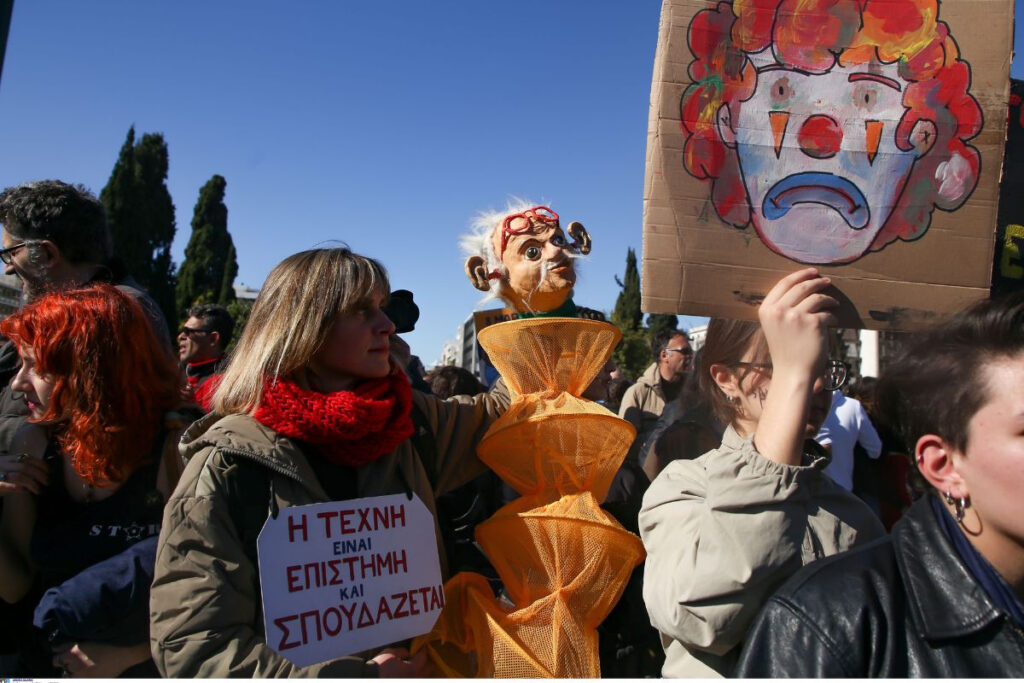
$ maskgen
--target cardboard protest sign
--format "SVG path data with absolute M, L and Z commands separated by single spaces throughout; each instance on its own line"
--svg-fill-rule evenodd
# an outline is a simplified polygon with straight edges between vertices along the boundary
M 1009 85 L 1014 4 L 1009 0 L 983 2 L 920 0 L 664 0 L 652 86 L 645 185 L 642 291 L 644 311 L 755 318 L 757 304 L 776 280 L 809 263 L 833 279 L 841 299 L 840 326 L 904 329 L 930 323 L 989 292 Z
M 267 644 L 298 666 L 306 666 L 407 639 L 430 631 L 445 604 L 433 517 L 419 498 L 398 494 L 286 508 L 275 518 L 268 519 L 258 539 L 259 567 Z

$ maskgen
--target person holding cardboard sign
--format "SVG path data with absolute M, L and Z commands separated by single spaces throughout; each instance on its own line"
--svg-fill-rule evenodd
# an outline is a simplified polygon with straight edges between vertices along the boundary
M 350 617 L 342 634 L 340 612 L 330 604 L 315 624 L 300 613 L 290 624 L 287 639 L 267 639 L 260 598 L 274 587 L 261 579 L 257 540 L 266 522 L 283 508 L 390 495 L 416 496 L 436 517 L 435 497 L 470 480 L 485 469 L 475 456 L 475 444 L 507 405 L 507 396 L 495 393 L 444 401 L 412 391 L 407 377 L 390 356 L 389 339 L 396 327 L 383 311 L 391 287 L 382 265 L 342 247 L 306 251 L 288 257 L 271 271 L 212 400 L 212 413 L 194 424 L 181 441 L 189 465 L 167 508 L 152 591 L 152 649 L 160 673 L 170 677 L 321 677 L 414 676 L 428 674 L 425 652 L 410 660 L 401 648 L 340 657 L 305 666 L 296 665 L 283 654 L 297 638 L 324 631 L 338 638 L 338 654 L 345 654 L 344 636 L 359 625 Z M 378 558 L 366 562 L 312 564 L 289 573 L 285 590 L 299 590 L 308 584 L 335 583 L 340 571 L 379 572 Z M 374 606 L 377 620 L 414 610 L 404 602 Z M 387 560 L 412 574 L 421 558 L 411 555 Z M 334 595 L 351 595 L 363 592 L 359 584 L 345 583 Z M 366 507 L 354 504 L 341 519 L 362 521 L 353 511 Z M 444 556 L 437 538 L 434 568 Z M 319 529 L 332 518 L 312 516 Z
M 811 267 L 788 275 L 769 291 L 759 309 L 760 323 L 713 319 L 709 325 L 700 367 L 702 388 L 721 421 L 728 425 L 719 448 L 693 460 L 677 460 L 666 466 L 647 490 L 638 522 L 647 555 L 644 580 L 644 599 L 653 625 L 659 630 L 666 653 L 664 676 L 727 676 L 732 673 L 740 646 L 762 603 L 778 585 L 806 563 L 884 534 L 884 528 L 865 504 L 823 474 L 828 458 L 812 439 L 828 412 L 831 377 L 826 371 L 826 333 L 838 302 L 825 292 L 831 282 Z

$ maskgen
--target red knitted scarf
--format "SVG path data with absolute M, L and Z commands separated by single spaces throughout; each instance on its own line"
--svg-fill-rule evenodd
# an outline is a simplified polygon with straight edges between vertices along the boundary
M 411 418 L 411 385 L 402 370 L 392 366 L 392 372 L 385 378 L 364 381 L 352 391 L 325 393 L 303 390 L 292 381 L 282 378 L 265 386 L 260 405 L 253 416 L 260 423 L 287 437 L 298 439 L 313 446 L 318 453 L 333 463 L 355 468 L 368 464 L 391 452 L 402 442 L 411 436 L 414 428 Z

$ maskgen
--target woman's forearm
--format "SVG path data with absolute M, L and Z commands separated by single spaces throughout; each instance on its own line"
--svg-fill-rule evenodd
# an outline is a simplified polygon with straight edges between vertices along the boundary
M 759 453 L 778 463 L 788 465 L 799 465 L 801 462 L 813 380 L 811 377 L 779 373 L 773 378 L 765 399 L 762 414 L 755 433 L 754 442 Z

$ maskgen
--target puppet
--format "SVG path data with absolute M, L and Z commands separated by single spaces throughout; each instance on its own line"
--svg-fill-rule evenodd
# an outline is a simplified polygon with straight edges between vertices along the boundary
M 498 601 L 485 577 L 464 571 L 445 584 L 446 606 L 432 632 L 414 642 L 414 650 L 425 646 L 442 674 L 464 677 L 599 677 L 600 671 L 596 629 L 618 601 L 634 567 L 643 559 L 642 543 L 599 507 L 636 433 L 629 423 L 581 396 L 607 360 L 622 334 L 610 323 L 579 319 L 571 297 L 576 278 L 573 259 L 590 251 L 590 237 L 580 223 L 569 224 L 570 244 L 560 227 L 558 215 L 548 207 L 524 205 L 478 218 L 474 235 L 462 241 L 471 254 L 465 269 L 473 285 L 513 306 L 521 318 L 487 327 L 478 336 L 506 383 L 513 399 L 506 413 L 493 424 L 478 446 L 478 457 L 522 495 L 476 528 L 476 538 L 501 578 L 512 604 Z
M 474 287 L 489 294 L 487 298 L 500 298 L 521 314 L 575 315 L 575 308 L 571 298 L 576 279 L 574 259 L 590 253 L 591 237 L 580 222 L 571 222 L 567 229 L 571 244 L 561 228 L 558 214 L 547 207 L 519 203 L 500 213 L 496 212 L 481 214 L 474 223 L 474 233 L 463 238 L 463 248 L 470 253 L 465 265 L 466 273 Z
M 955 211 L 969 198 L 979 178 L 980 155 L 968 142 L 982 130 L 982 112 L 969 92 L 971 73 L 939 12 L 938 0 L 737 0 L 719 3 L 695 15 L 687 31 L 693 81 L 680 98 L 680 118 L 686 140 L 682 163 L 691 175 L 711 182 L 711 199 L 721 220 L 740 229 L 752 225 L 768 248 L 795 261 L 814 264 L 847 264 L 896 240 L 918 240 L 928 228 L 934 208 Z

